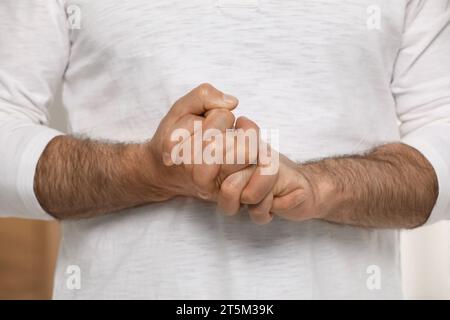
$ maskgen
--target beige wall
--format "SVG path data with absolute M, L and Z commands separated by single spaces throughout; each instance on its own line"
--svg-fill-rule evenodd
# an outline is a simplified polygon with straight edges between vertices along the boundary
M 54 222 L 33 221 L 21 219 L 10 219 L 0 218 L 0 299 L 50 299 L 52 294 L 53 277 L 59 238 L 59 231 L 58 224 Z

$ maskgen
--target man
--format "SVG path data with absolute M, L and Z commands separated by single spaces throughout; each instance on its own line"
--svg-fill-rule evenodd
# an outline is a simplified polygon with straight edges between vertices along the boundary
M 0 213 L 7 216 L 62 220 L 63 236 L 55 281 L 55 298 L 234 298 L 368 298 L 401 298 L 398 229 L 415 227 L 448 218 L 450 187 L 450 27 L 450 5 L 448 0 L 277 1 L 263 0 L 128 1 L 108 0 L 45 1 L 3 0 L 0 5 L 0 136 L 2 155 L 0 162 Z M 170 154 L 177 142 L 171 140 L 172 131 L 182 128 L 193 134 L 195 120 L 207 129 L 279 129 L 280 164 L 276 174 L 262 175 L 262 163 L 253 164 L 245 145 L 236 146 L 246 155 L 246 164 L 174 164 Z M 70 128 L 67 136 L 47 127 L 47 110 L 61 85 Z M 70 286 L 71 270 L 78 271 L 79 286 Z M 247 116 L 234 121 L 234 114 Z M 372 286 L 371 276 L 378 277 Z

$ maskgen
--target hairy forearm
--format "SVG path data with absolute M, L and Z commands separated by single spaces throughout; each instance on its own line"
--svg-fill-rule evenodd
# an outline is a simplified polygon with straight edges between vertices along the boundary
M 413 228 L 424 224 L 428 218 L 436 201 L 438 194 L 438 185 L 436 175 L 430 163 L 416 150 L 406 145 L 398 143 L 381 146 L 364 155 L 353 155 L 327 159 L 306 164 L 300 167 L 300 171 L 307 179 L 315 191 L 314 194 L 321 199 L 315 199 L 320 204 L 322 219 L 333 222 L 365 227 L 382 228 Z
M 35 176 L 35 193 L 42 207 L 49 213 L 59 219 L 69 219 L 91 217 L 127 208 L 142 205 L 150 202 L 164 200 L 164 196 L 157 187 L 152 175 L 152 159 L 145 157 L 144 144 L 128 144 L 100 142 L 66 136 L 61 136 L 53 139 L 46 148 L 39 161 Z

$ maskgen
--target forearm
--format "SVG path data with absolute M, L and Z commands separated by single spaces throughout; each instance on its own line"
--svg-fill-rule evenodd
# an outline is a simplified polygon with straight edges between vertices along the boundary
M 35 176 L 35 193 L 42 207 L 49 213 L 59 219 L 85 218 L 112 212 L 122 209 L 142 205 L 150 202 L 165 200 L 166 198 L 158 187 L 158 183 L 153 179 L 152 162 L 143 149 L 146 145 L 140 144 L 105 143 L 88 140 L 83 140 L 68 136 L 60 136 L 52 140 L 46 148 L 39 161 Z
M 35 193 L 41 205 L 47 212 L 60 219 L 79 218 L 90 217 L 153 202 L 165 201 L 177 196 L 197 196 L 201 194 L 214 194 L 217 188 L 216 183 L 219 173 L 214 170 L 202 170 L 203 166 L 173 165 L 162 162 L 166 154 L 170 155 L 177 142 L 172 139 L 173 131 L 183 128 L 192 136 L 193 128 L 192 118 L 214 128 L 218 126 L 223 131 L 233 127 L 235 119 L 231 112 L 239 102 L 234 96 L 226 95 L 209 84 L 202 84 L 176 101 L 161 121 L 152 139 L 146 143 L 136 144 L 107 143 L 78 139 L 68 136 L 60 136 L 52 140 L 47 146 L 39 160 L 35 174 Z
M 384 145 L 364 155 L 347 156 L 327 159 L 301 166 L 300 171 L 310 183 L 315 195 L 319 198 L 314 200 L 320 204 L 321 218 L 327 221 L 364 227 L 383 228 L 412 228 L 422 225 L 429 217 L 438 195 L 438 186 L 436 174 L 427 160 L 416 150 L 406 145 L 398 143 Z

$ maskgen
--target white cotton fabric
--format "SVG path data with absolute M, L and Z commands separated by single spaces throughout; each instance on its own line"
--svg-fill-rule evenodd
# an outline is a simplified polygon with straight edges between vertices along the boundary
M 450 6 L 448 0 L 304 0 L 266 0 L 252 1 L 220 0 L 134 0 L 59 1 L 53 0 L 1 0 L 0 10 L 0 216 L 49 219 L 33 193 L 33 180 L 36 164 L 47 143 L 61 132 L 48 128 L 47 110 L 62 85 L 63 107 L 67 113 L 70 133 L 94 138 L 122 141 L 142 141 L 151 137 L 161 119 L 176 99 L 201 83 L 207 82 L 241 99 L 236 115 L 245 115 L 258 123 L 262 129 L 279 129 L 279 150 L 296 161 L 361 152 L 383 143 L 403 140 L 423 153 L 434 166 L 439 178 L 439 198 L 428 223 L 449 218 L 450 174 Z M 214 205 L 191 199 L 178 199 L 92 219 L 62 222 L 63 236 L 55 279 L 55 299 L 110 298 L 164 299 L 185 298 L 189 299 L 248 298 L 260 299 L 341 298 L 401 298 L 398 231 L 373 230 L 313 221 L 298 224 L 277 219 L 264 227 L 252 225 L 245 210 L 235 217 L 224 217 L 216 213 Z M 82 287 L 74 286 L 70 266 L 79 266 Z

